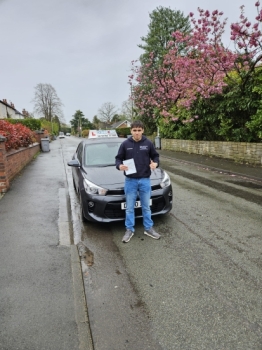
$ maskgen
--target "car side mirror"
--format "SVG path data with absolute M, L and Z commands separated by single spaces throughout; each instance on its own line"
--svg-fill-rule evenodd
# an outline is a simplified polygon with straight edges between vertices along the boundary
M 78 160 L 76 159 L 70 161 L 66 164 L 69 166 L 76 167 L 80 167 L 80 164 Z

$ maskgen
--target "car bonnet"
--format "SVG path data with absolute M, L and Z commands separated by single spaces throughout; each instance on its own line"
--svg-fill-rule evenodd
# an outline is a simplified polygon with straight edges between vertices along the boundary
M 115 166 L 108 166 L 106 167 L 85 167 L 85 178 L 97 185 L 110 189 L 115 188 L 123 188 L 125 179 L 124 172 L 117 170 Z M 152 171 L 150 179 L 153 185 L 158 184 L 163 177 L 162 170 L 163 169 L 159 168 Z

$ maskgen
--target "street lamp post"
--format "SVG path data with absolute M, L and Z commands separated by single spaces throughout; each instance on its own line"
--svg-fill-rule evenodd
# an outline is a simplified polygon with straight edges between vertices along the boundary
M 133 99 L 132 94 L 133 96 L 132 91 L 132 83 L 130 84 L 131 92 L 131 122 L 133 122 Z

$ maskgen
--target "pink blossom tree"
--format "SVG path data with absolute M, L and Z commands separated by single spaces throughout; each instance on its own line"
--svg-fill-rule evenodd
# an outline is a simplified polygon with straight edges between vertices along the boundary
M 193 29 L 191 33 L 187 34 L 177 31 L 173 33 L 173 39 L 168 43 L 169 51 L 165 56 L 162 65 L 157 68 L 154 64 L 154 52 L 150 56 L 151 60 L 145 65 L 138 66 L 133 60 L 133 74 L 129 76 L 133 89 L 133 96 L 136 106 L 140 109 L 140 113 L 149 117 L 160 117 L 172 122 L 181 115 L 181 111 L 186 110 L 190 111 L 191 106 L 199 99 L 208 99 L 215 95 L 223 93 L 225 87 L 233 80 L 244 83 L 248 80 L 262 60 L 262 34 L 259 28 L 262 21 L 262 11 L 258 0 L 255 5 L 258 13 L 253 24 L 244 16 L 244 6 L 242 6 L 239 22 L 231 24 L 231 38 L 234 42 L 236 50 L 232 52 L 223 45 L 222 38 L 227 20 L 222 19 L 223 13 L 216 10 L 211 13 L 198 8 L 199 18 L 197 19 L 190 13 Z M 189 111 L 187 119 L 193 118 Z M 185 48 L 181 55 L 181 47 Z

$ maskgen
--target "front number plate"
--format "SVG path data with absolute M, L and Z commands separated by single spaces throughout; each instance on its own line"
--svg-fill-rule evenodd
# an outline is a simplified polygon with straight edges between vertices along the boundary
M 135 208 L 137 208 L 141 207 L 141 202 L 140 201 L 136 201 L 135 204 Z M 122 210 L 126 210 L 126 202 L 122 202 L 124 203 L 121 203 L 121 208 Z M 150 199 L 150 207 L 152 204 L 152 199 Z

